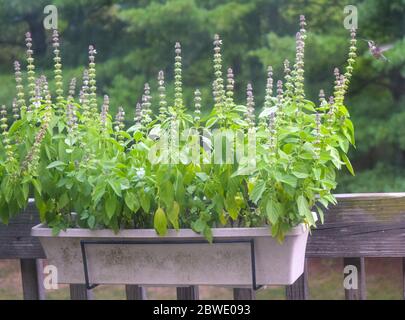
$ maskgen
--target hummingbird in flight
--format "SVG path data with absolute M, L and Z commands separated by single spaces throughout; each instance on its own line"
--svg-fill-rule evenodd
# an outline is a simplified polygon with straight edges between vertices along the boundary
M 373 40 L 370 40 L 362 39 L 368 43 L 369 50 L 373 57 L 377 59 L 382 59 L 385 61 L 389 61 L 388 58 L 385 57 L 383 53 L 388 50 L 392 48 L 393 46 L 392 44 L 382 45 L 380 46 L 376 44 Z

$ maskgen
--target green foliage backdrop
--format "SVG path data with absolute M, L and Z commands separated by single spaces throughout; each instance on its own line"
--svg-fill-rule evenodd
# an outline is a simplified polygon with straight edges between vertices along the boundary
M 220 33 L 224 43 L 224 65 L 233 67 L 236 77 L 237 91 L 242 92 L 248 81 L 252 81 L 259 106 L 263 100 L 267 65 L 273 65 L 276 78 L 281 77 L 283 60 L 294 56 L 294 34 L 299 14 L 306 14 L 309 29 L 305 66 L 307 78 L 306 91 L 309 98 L 316 99 L 320 88 L 324 89 L 327 95 L 332 93 L 333 68 L 344 64 L 348 31 L 343 28 L 344 5 L 356 4 L 359 14 L 359 37 L 383 44 L 392 43 L 393 47 L 387 54 L 389 62 L 374 59 L 368 51 L 366 41 L 359 41 L 359 54 L 347 103 L 356 127 L 356 150 L 352 151 L 353 164 L 357 173 L 356 177 L 342 176 L 338 192 L 353 192 L 404 191 L 405 185 L 405 0 L 380 1 L 376 0 L 353 1 L 299 0 L 288 1 L 270 0 L 231 1 L 227 0 L 154 0 L 150 1 L 108 0 L 53 0 L 59 12 L 59 28 L 62 39 L 62 57 L 65 79 L 75 76 L 80 77 L 87 59 L 88 44 L 94 44 L 97 49 L 97 82 L 103 93 L 110 95 L 113 111 L 122 105 L 126 111 L 128 121 L 134 117 L 135 105 L 141 98 L 144 83 L 149 82 L 156 95 L 156 78 L 159 70 L 164 70 L 168 76 L 169 90 L 173 90 L 171 73 L 174 57 L 174 42 L 181 41 L 183 50 L 185 93 L 186 101 L 191 101 L 192 93 L 197 87 L 202 91 L 204 100 L 211 101 L 211 71 L 212 40 L 214 33 Z M 42 28 L 43 8 L 51 1 L 37 0 L 0 0 L 0 103 L 10 107 L 15 94 L 12 64 L 15 59 L 24 60 L 24 32 L 32 31 L 38 70 L 51 78 L 52 68 L 50 32 Z M 240 101 L 246 98 L 239 96 Z

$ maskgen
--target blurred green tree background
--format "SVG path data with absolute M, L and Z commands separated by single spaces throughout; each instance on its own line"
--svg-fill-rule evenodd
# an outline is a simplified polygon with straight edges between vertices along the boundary
M 50 31 L 43 28 L 44 6 L 54 4 L 58 9 L 58 28 L 61 33 L 65 86 L 72 76 L 80 78 L 87 61 L 87 47 L 92 43 L 97 49 L 97 79 L 99 96 L 109 94 L 113 113 L 119 105 L 125 108 L 128 122 L 133 118 L 136 103 L 140 100 L 144 83 L 149 82 L 156 93 L 156 78 L 159 70 L 165 70 L 169 93 L 172 89 L 174 53 L 174 42 L 181 41 L 183 51 L 185 94 L 187 103 L 191 104 L 192 93 L 197 87 L 202 91 L 206 110 L 212 106 L 211 87 L 213 76 L 211 59 L 213 34 L 219 33 L 224 43 L 224 66 L 233 67 L 236 77 L 239 102 L 244 103 L 244 93 L 247 82 L 252 80 L 258 108 L 263 102 L 267 65 L 273 65 L 276 80 L 282 77 L 282 65 L 285 58 L 294 59 L 295 33 L 298 29 L 299 14 L 306 14 L 309 32 L 306 48 L 306 91 L 308 98 L 316 100 L 321 87 L 327 94 L 332 92 L 334 67 L 343 67 L 347 55 L 349 34 L 343 26 L 344 5 L 357 5 L 359 16 L 358 38 L 371 39 L 380 44 L 393 44 L 393 48 L 387 52 L 388 62 L 374 59 L 368 51 L 366 41 L 359 40 L 359 55 L 347 102 L 356 127 L 357 148 L 351 154 L 357 175 L 353 177 L 343 173 L 338 192 L 405 191 L 405 0 L 367 0 L 361 1 L 293 0 L 289 1 L 273 0 L 153 0 L 149 1 L 109 0 L 0 0 L 0 103 L 10 107 L 15 94 L 12 64 L 15 59 L 25 61 L 24 33 L 30 29 L 33 35 L 37 72 L 52 78 L 52 54 Z

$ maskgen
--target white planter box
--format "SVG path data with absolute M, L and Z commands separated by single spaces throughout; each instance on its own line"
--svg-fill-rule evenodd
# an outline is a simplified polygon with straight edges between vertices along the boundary
M 39 238 L 50 264 L 57 267 L 59 283 L 85 283 L 82 246 L 85 250 L 88 272 L 88 282 L 95 284 L 131 284 L 157 286 L 208 285 L 231 286 L 237 287 L 253 286 L 252 265 L 254 261 L 256 285 L 291 285 L 303 272 L 308 230 L 305 225 L 300 225 L 292 229 L 286 236 L 282 245 L 271 237 L 268 227 L 254 228 L 213 228 L 214 243 L 210 244 L 200 235 L 189 229 L 169 230 L 167 235 L 163 237 L 158 236 L 153 229 L 139 229 L 123 230 L 116 234 L 109 230 L 68 229 L 53 237 L 50 229 L 41 224 L 33 227 L 31 235 Z M 255 254 L 252 258 L 252 247 Z

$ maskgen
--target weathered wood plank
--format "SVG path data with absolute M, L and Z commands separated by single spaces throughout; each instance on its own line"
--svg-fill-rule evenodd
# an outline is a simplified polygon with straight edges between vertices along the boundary
M 136 285 L 126 285 L 125 288 L 126 292 L 126 296 L 127 300 L 147 300 L 146 288 Z
M 308 300 L 309 298 L 308 281 L 308 277 L 307 258 L 305 261 L 304 269 L 304 273 L 296 280 L 294 284 L 285 287 L 286 292 L 285 292 L 287 301 L 288 300 Z
M 199 291 L 198 286 L 191 286 L 187 287 L 178 287 L 176 288 L 177 296 L 177 300 L 199 300 Z
M 93 294 L 91 290 L 87 290 L 85 284 L 71 284 L 69 285 L 70 289 L 70 296 L 71 300 L 92 300 L 93 298 Z
M 38 279 L 37 275 L 38 273 L 36 259 L 20 259 L 21 274 L 22 280 L 23 296 L 24 300 L 39 300 L 41 296 L 40 292 Z
M 365 261 L 364 257 L 357 258 L 356 256 L 351 258 L 343 258 L 344 269 L 347 266 L 354 266 L 357 270 L 357 277 L 358 281 L 357 285 L 357 289 L 345 289 L 345 300 L 366 300 L 366 283 L 365 274 L 366 276 L 365 269 Z M 345 275 L 345 277 L 347 276 L 349 275 Z
M 255 290 L 247 288 L 234 288 L 233 291 L 233 296 L 234 300 L 254 300 L 256 299 L 256 295 Z
M 39 223 L 39 217 L 34 202 L 30 202 L 24 212 L 11 219 L 8 225 L 0 224 L 0 259 L 27 259 L 46 258 L 38 239 L 30 236 L 31 227 Z
M 318 228 L 313 230 L 312 234 L 309 238 L 307 248 L 307 257 L 405 257 L 405 193 L 397 193 L 393 194 L 362 194 L 336 195 L 339 203 L 325 212 L 325 222 L 323 226 L 319 224 Z

